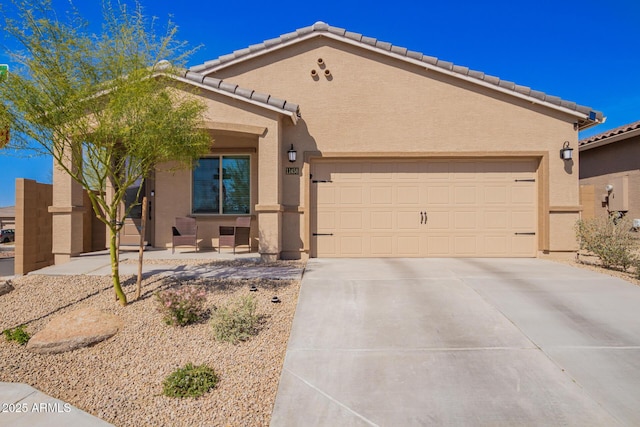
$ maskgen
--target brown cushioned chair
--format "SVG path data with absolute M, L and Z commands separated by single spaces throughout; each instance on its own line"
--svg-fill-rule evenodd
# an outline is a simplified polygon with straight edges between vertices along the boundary
M 174 253 L 176 246 L 194 246 L 196 253 L 198 249 L 197 242 L 197 226 L 195 218 L 185 217 L 175 217 L 175 226 L 171 228 L 173 232 L 172 243 L 172 253 Z
M 250 239 L 250 227 L 251 217 L 238 217 L 236 219 L 235 226 L 219 226 L 219 253 L 222 246 L 229 246 L 233 247 L 233 253 L 236 254 L 236 246 L 247 245 L 249 252 L 251 252 Z

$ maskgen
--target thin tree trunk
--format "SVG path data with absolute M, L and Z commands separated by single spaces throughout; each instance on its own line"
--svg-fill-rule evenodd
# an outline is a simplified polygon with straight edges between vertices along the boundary
M 112 279 L 114 287 L 116 298 L 120 301 L 121 305 L 126 306 L 127 304 L 127 300 L 126 296 L 123 291 L 120 282 L 119 273 L 118 250 L 117 239 L 117 233 L 114 229 L 110 229 L 110 255 L 112 271 Z
M 138 270 L 138 274 L 137 278 L 135 300 L 139 300 L 141 293 L 142 270 L 143 264 L 144 242 L 148 207 L 147 200 L 147 196 L 144 196 L 142 202 L 142 215 L 141 219 L 140 242 L 139 253 Z

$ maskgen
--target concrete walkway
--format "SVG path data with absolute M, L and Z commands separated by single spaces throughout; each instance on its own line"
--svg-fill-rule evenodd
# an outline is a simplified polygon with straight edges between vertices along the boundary
M 272 417 L 271 426 L 403 426 L 420 425 L 589 426 L 640 425 L 640 287 L 612 277 L 558 263 L 536 259 L 407 259 L 343 260 L 313 259 L 307 264 Z
M 231 278 L 236 279 L 265 278 L 281 280 L 300 279 L 302 275 L 303 270 L 300 266 L 283 263 L 272 265 L 260 263 L 260 255 L 256 253 L 239 253 L 234 256 L 232 252 L 222 254 L 211 251 L 191 251 L 171 253 L 171 250 L 148 250 L 144 252 L 143 275 L 148 276 L 158 274 L 170 275 L 181 278 L 199 277 L 204 278 Z M 101 251 L 81 255 L 73 258 L 68 263 L 46 267 L 29 273 L 43 275 L 78 275 L 111 276 L 111 265 L 108 251 Z M 137 262 L 139 256 L 137 251 L 123 251 L 120 256 L 119 270 L 121 275 L 136 275 L 138 267 Z M 199 260 L 205 263 L 192 265 L 180 262 L 186 260 Z M 215 265 L 219 261 L 234 261 L 230 264 L 222 262 Z
M 62 401 L 50 397 L 30 386 L 25 384 L 0 382 L 0 425 L 10 427 L 107 427 L 112 425 Z
M 185 278 L 197 277 L 242 279 L 255 278 L 264 278 L 281 280 L 300 279 L 304 269 L 298 264 L 277 263 L 272 265 L 259 263 L 259 254 L 254 253 L 240 254 L 209 252 L 177 252 L 172 255 L 170 250 L 150 250 L 145 252 L 144 259 L 152 262 L 143 265 L 143 275 L 148 276 L 157 274 Z M 31 427 L 91 427 L 110 426 L 111 424 L 78 409 L 66 403 L 48 396 L 26 384 L 0 382 L 0 426 Z M 48 267 L 29 273 L 43 275 L 85 275 L 107 276 L 111 274 L 110 259 L 107 250 L 83 255 L 72 259 L 69 263 Z M 137 264 L 126 260 L 138 260 L 138 252 L 131 251 L 121 253 L 120 275 L 137 275 Z M 229 263 L 190 265 L 179 261 L 194 259 L 205 261 L 235 261 Z

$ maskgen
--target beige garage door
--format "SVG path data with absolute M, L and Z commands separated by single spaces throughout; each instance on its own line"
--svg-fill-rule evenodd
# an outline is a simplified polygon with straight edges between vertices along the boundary
M 509 160 L 357 161 L 318 161 L 312 167 L 312 217 L 311 224 L 313 244 L 312 256 L 322 257 L 534 257 L 537 249 L 537 187 L 536 178 L 537 160 Z

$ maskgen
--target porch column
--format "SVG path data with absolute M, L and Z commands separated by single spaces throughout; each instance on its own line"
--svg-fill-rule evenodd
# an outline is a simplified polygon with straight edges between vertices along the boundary
M 270 262 L 279 259 L 281 250 L 282 211 L 281 196 L 282 187 L 281 180 L 282 156 L 281 149 L 281 123 L 277 122 L 276 126 L 269 128 L 264 137 L 260 139 L 258 150 L 258 204 L 254 207 L 258 217 L 259 239 L 259 252 L 263 261 Z
M 83 249 L 83 187 L 73 180 L 54 160 L 53 175 L 53 204 L 49 208 L 49 212 L 53 215 L 52 222 L 52 232 L 53 236 L 52 249 L 55 264 L 61 264 L 69 261 L 71 257 L 79 255 Z M 65 166 L 74 171 L 73 153 L 68 158 L 64 159 Z

